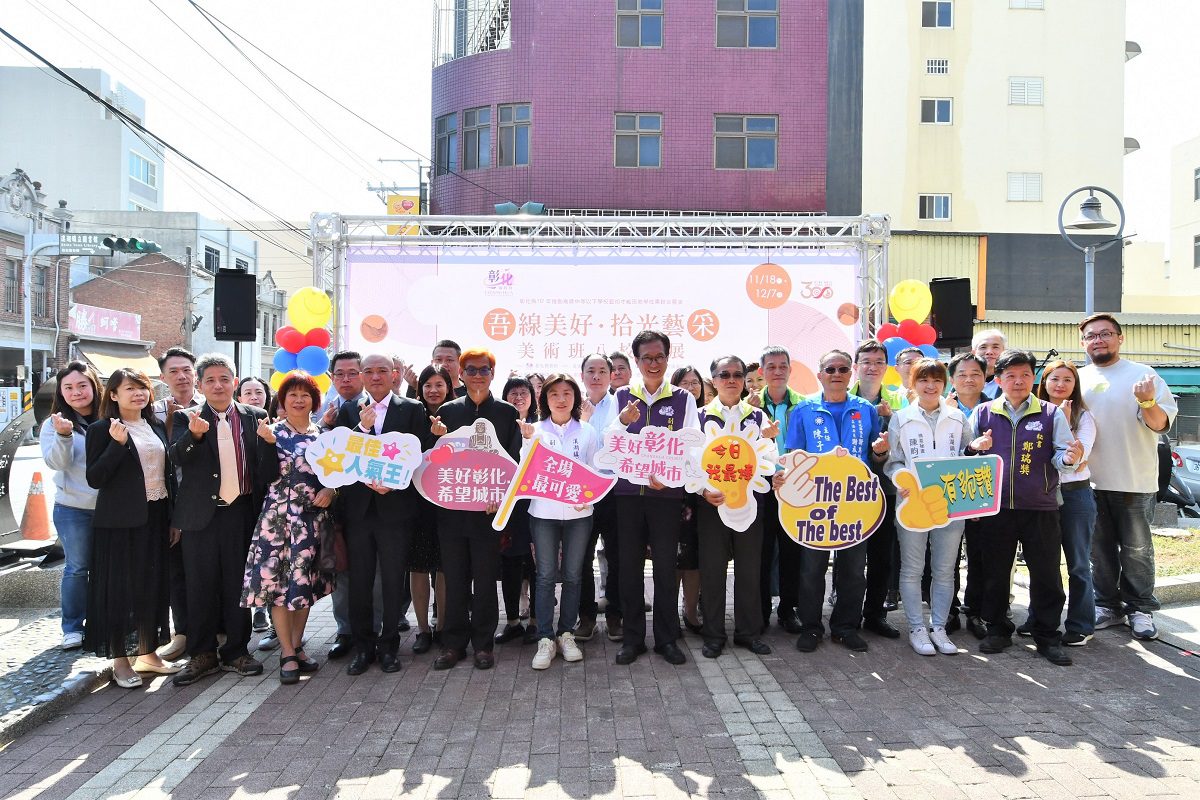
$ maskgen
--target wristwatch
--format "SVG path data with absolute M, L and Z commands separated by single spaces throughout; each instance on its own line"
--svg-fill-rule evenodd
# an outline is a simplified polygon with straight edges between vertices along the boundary
M 1139 400 L 1138 403 L 1139 407 L 1143 409 L 1148 409 L 1154 407 L 1157 403 L 1156 398 L 1152 398 L 1148 400 Z

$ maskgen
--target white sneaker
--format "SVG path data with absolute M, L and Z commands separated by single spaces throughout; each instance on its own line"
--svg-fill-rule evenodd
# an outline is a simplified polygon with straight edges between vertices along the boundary
M 926 656 L 932 656 L 937 653 L 925 626 L 910 628 L 909 639 L 912 647 L 916 653 Z
M 79 632 L 68 632 L 63 635 L 61 646 L 61 650 L 68 650 L 80 648 L 83 642 L 83 634 Z
M 947 655 L 954 655 L 958 653 L 958 648 L 950 639 L 944 627 L 934 627 L 928 638 L 940 653 Z
M 538 643 L 538 649 L 532 661 L 532 667 L 537 670 L 543 670 L 549 667 L 556 654 L 557 650 L 554 640 L 549 638 L 541 638 Z
M 1152 640 L 1157 638 L 1158 633 L 1151 613 L 1136 611 L 1129 613 L 1129 623 L 1134 637 L 1143 640 Z
M 1125 621 L 1125 615 L 1104 607 L 1096 606 L 1094 630 L 1099 630 L 1121 624 Z
M 583 660 L 583 653 L 576 643 L 574 635 L 569 632 L 565 632 L 558 637 L 558 646 L 564 660 L 568 662 L 577 662 Z

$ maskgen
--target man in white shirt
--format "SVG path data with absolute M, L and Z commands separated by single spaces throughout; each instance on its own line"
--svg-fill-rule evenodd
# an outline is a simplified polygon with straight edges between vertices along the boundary
M 1092 363 L 1079 371 L 1083 397 L 1096 422 L 1098 433 L 1089 464 L 1096 498 L 1097 518 L 1092 550 L 1096 608 L 1095 629 L 1103 629 L 1127 621 L 1136 639 L 1154 639 L 1158 635 L 1151 613 L 1160 607 L 1154 595 L 1155 576 L 1154 553 L 1150 525 L 1156 500 L 1158 467 L 1157 435 L 1169 429 L 1177 413 L 1177 405 L 1165 381 L 1151 367 L 1119 357 L 1123 337 L 1119 323 L 1112 315 L 1102 313 L 1089 316 L 1080 325 L 1082 343 Z
M 996 399 L 1000 394 L 1000 389 L 995 376 L 995 363 L 1001 353 L 1008 349 L 1006 337 L 1003 332 L 997 329 L 987 329 L 977 332 L 972 339 L 972 352 L 986 362 L 985 383 L 983 393 L 987 399 Z

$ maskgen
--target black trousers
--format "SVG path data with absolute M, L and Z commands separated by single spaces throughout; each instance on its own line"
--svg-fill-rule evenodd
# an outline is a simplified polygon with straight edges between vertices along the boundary
M 1007 616 L 1011 569 L 1019 541 L 1022 546 L 1030 577 L 1030 614 L 1034 619 L 1033 637 L 1039 644 L 1058 642 L 1062 636 L 1059 627 L 1065 600 L 1062 577 L 1059 570 L 1061 549 L 1060 511 L 1041 511 L 1001 509 L 998 514 L 980 519 L 980 531 L 983 574 L 982 617 L 987 624 L 989 635 L 1010 636 L 1013 627 Z
M 168 553 L 168 569 L 170 608 L 175 634 L 187 635 L 188 622 L 186 577 L 182 541 L 170 547 Z
M 394 654 L 398 651 L 400 636 L 398 628 L 403 611 L 403 598 L 407 580 L 406 569 L 411 538 L 410 520 L 384 519 L 372 510 L 362 520 L 346 521 L 345 530 L 348 566 L 350 624 L 357 651 L 368 653 L 374 652 Z M 373 601 L 377 571 L 382 582 L 382 630 L 377 635 L 374 623 L 376 612 Z
M 760 588 L 763 625 L 769 624 L 772 609 L 771 590 L 774 567 L 777 559 L 778 567 L 779 605 L 777 611 L 781 615 L 795 611 L 800 601 L 800 566 L 803 547 L 786 534 L 778 518 L 778 499 L 773 491 L 763 494 L 760 515 L 763 529 L 761 555 Z
M 476 653 L 492 651 L 499 615 L 496 587 L 501 572 L 499 546 L 500 534 L 491 527 L 491 517 L 486 513 L 438 509 L 438 530 L 442 566 L 446 587 L 445 609 L 439 608 L 439 618 L 443 621 L 442 642 L 445 648 L 464 651 L 469 642 Z
M 240 603 L 251 536 L 258 514 L 249 495 L 243 495 L 231 505 L 216 507 L 209 525 L 200 530 L 183 531 L 181 539 L 185 569 L 188 614 L 187 649 L 190 656 L 217 652 L 221 660 L 227 663 L 248 654 L 247 646 L 251 633 L 251 612 Z M 225 644 L 217 649 L 217 634 L 221 630 L 226 636 Z
M 604 537 L 606 559 L 608 568 L 605 585 L 606 615 L 621 616 L 618 582 L 620 572 L 617 558 L 618 546 L 616 542 L 616 514 L 615 497 L 608 495 L 593 506 L 593 524 L 581 574 L 580 619 L 595 619 L 598 615 L 598 605 L 596 599 L 595 572 L 594 566 L 596 546 L 600 536 Z
M 748 639 L 757 638 L 762 627 L 759 587 L 762 543 L 762 527 L 761 505 L 759 517 L 742 533 L 725 526 L 720 518 L 718 510 L 702 498 L 697 508 L 698 522 L 700 587 L 700 605 L 703 618 L 702 633 L 705 641 L 724 645 L 726 638 L 727 570 L 730 559 L 734 561 L 734 625 L 735 637 Z
M 682 635 L 679 621 L 676 584 L 676 566 L 678 542 L 682 520 L 682 499 L 678 497 L 659 497 L 644 495 L 622 495 L 617 497 L 617 505 L 620 577 L 620 595 L 622 608 L 628 610 L 623 617 L 624 645 L 644 644 L 646 632 L 645 614 L 641 611 L 644 601 L 644 555 L 646 547 L 650 547 L 653 571 L 653 630 L 656 647 L 677 641 Z
M 532 554 L 526 549 L 525 553 L 501 556 L 501 590 L 504 601 L 506 617 L 510 620 L 518 620 L 522 581 L 528 580 L 530 586 L 529 597 L 529 614 L 531 619 L 537 619 L 535 603 L 536 568 Z
M 866 570 L 866 587 L 862 615 L 866 619 L 878 619 L 886 616 L 883 606 L 887 592 L 891 585 L 894 563 L 894 555 L 897 545 L 897 533 L 895 525 L 895 512 L 896 496 L 888 495 L 884 516 L 879 528 L 867 539 Z
M 865 568 L 869 540 L 838 551 L 833 568 L 833 579 L 837 587 L 837 600 L 830 617 L 829 631 L 836 635 L 845 635 L 857 630 L 861 624 L 863 603 L 866 587 Z M 832 551 L 803 548 L 801 563 L 800 592 L 801 600 L 797 610 L 804 631 L 823 635 L 822 614 L 825 590 L 825 577 Z
M 982 550 L 984 534 L 982 532 L 982 519 L 972 519 L 965 522 L 964 533 L 964 545 L 966 556 L 966 577 L 962 604 L 968 608 L 972 616 L 982 616 L 982 597 L 984 585 L 983 565 L 985 557 Z

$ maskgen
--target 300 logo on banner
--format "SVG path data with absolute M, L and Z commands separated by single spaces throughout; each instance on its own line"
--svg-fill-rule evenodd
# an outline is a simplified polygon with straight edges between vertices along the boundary
M 801 288 L 798 293 L 798 296 L 803 299 L 828 299 L 833 297 L 834 291 L 832 284 L 826 281 L 800 281 Z

